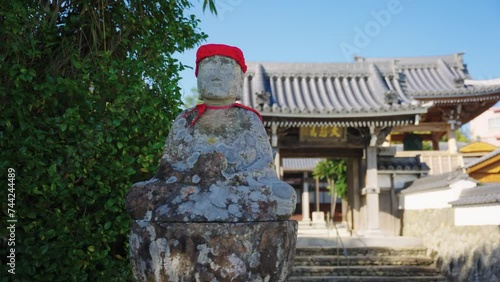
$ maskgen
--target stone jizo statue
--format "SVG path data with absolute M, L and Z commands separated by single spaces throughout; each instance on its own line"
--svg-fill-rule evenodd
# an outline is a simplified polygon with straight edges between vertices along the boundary
M 269 281 L 284 282 L 291 273 L 296 243 L 297 221 L 286 220 L 295 212 L 296 194 L 292 187 L 279 179 L 275 172 L 270 144 L 259 113 L 250 108 L 235 102 L 242 93 L 244 73 L 246 69 L 245 61 L 241 50 L 235 47 L 217 44 L 208 44 L 200 47 L 197 53 L 195 73 L 198 79 L 198 90 L 204 103 L 181 113 L 174 122 L 169 133 L 158 170 L 151 180 L 135 184 L 128 192 L 126 206 L 132 218 L 130 241 L 130 255 L 134 277 L 139 281 L 197 281 L 226 282 Z
M 134 218 L 150 217 L 156 220 L 183 221 L 219 221 L 228 222 L 251 221 L 263 221 L 287 219 L 293 214 L 296 202 L 296 194 L 291 186 L 277 178 L 270 143 L 258 112 L 250 108 L 234 102 L 242 93 L 244 72 L 246 68 L 242 52 L 237 48 L 224 45 L 210 44 L 198 48 L 196 71 L 198 82 L 198 90 L 204 103 L 182 113 L 173 123 L 157 173 L 152 180 L 134 185 L 128 200 L 138 202 L 128 202 Z

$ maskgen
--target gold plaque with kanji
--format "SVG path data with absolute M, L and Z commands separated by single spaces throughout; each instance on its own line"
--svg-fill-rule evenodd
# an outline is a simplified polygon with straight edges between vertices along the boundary
M 345 141 L 345 128 L 340 127 L 324 126 L 312 126 L 308 127 L 300 127 L 300 142 L 318 141 L 322 142 L 329 141 Z

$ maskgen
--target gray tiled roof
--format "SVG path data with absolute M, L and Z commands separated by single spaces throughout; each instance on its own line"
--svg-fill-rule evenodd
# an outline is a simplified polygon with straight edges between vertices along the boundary
M 353 63 L 281 63 L 247 62 L 248 69 L 245 77 L 242 103 L 257 109 L 264 116 L 280 116 L 284 117 L 301 116 L 305 117 L 350 118 L 382 117 L 425 113 L 430 105 L 423 105 L 417 99 L 436 99 L 439 103 L 444 98 L 468 97 L 472 99 L 476 96 L 481 99 L 488 99 L 487 94 L 500 93 L 500 85 L 466 85 L 464 80 L 470 79 L 466 68 L 461 61 L 461 54 L 448 56 L 375 59 L 358 58 Z M 498 94 L 490 99 L 499 99 Z
M 284 158 L 283 157 L 282 162 L 283 171 L 288 172 L 302 172 L 313 171 L 313 170 L 317 163 L 325 159 L 321 158 Z
M 419 171 L 426 172 L 430 169 L 425 163 L 421 163 L 418 158 L 412 157 L 377 157 L 378 170 L 384 170 Z M 285 172 L 301 172 L 312 171 L 319 161 L 326 160 L 322 158 L 283 158 L 282 161 L 282 167 Z
M 463 62 L 462 53 L 458 53 L 453 55 L 405 58 L 395 58 L 383 59 L 377 58 L 373 59 L 369 58 L 360 58 L 358 61 L 372 62 L 386 65 L 391 61 L 397 61 L 393 66 L 403 76 L 402 83 L 407 85 L 407 92 L 409 96 L 419 99 L 430 98 L 440 99 L 467 96 L 467 97 L 480 95 L 497 94 L 500 92 L 500 83 L 482 86 L 479 85 L 467 84 L 471 79 L 467 69 Z M 398 82 L 392 79 L 391 83 Z M 392 87 L 397 88 L 396 83 Z
M 384 171 L 385 170 L 391 170 L 414 171 L 418 171 L 427 172 L 431 169 L 424 163 L 422 163 L 418 157 L 386 157 L 378 156 L 377 159 L 378 170 Z
M 477 165 L 490 159 L 500 154 L 500 148 L 498 149 L 493 151 L 479 158 L 469 162 L 464 166 L 467 169 L 472 168 L 472 167 Z
M 458 206 L 472 205 L 487 204 L 496 204 L 494 203 L 500 204 L 500 183 L 492 183 L 483 185 L 468 189 L 462 190 L 461 194 L 458 200 L 450 202 L 451 205 L 455 207 Z
M 465 173 L 460 170 L 457 170 L 447 173 L 423 177 L 415 180 L 406 188 L 401 191 L 401 194 L 408 194 L 425 191 L 432 190 L 443 189 L 447 188 L 452 184 L 460 180 L 469 180 L 475 182 L 475 180 L 471 178 Z

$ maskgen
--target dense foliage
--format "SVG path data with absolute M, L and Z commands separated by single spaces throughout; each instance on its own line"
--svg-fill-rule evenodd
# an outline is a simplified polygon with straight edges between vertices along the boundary
M 10 278 L 14 281 L 130 281 L 128 247 L 129 219 L 124 209 L 124 196 L 133 182 L 149 179 L 156 169 L 163 147 L 170 123 L 177 114 L 180 103 L 179 73 L 184 67 L 170 55 L 197 46 L 206 36 L 197 29 L 198 20 L 193 16 L 184 16 L 184 10 L 191 5 L 187 0 L 140 1 L 84 0 L 1 0 L 0 21 L 0 144 L 1 207 L 4 214 L 12 206 L 17 219 L 15 249 L 15 276 L 7 273 L 6 256 L 2 255 L 1 276 Z M 7 205 L 7 181 L 9 168 L 15 169 L 15 205 Z M 3 246 L 9 235 L 3 227 L 0 233 Z M 7 219 L 3 215 L 2 226 Z
M 346 197 L 347 193 L 347 164 L 345 159 L 327 159 L 319 162 L 317 164 L 313 170 L 313 176 L 322 179 L 326 179 L 327 183 L 327 188 L 331 195 L 331 213 L 333 217 L 338 197 L 342 198 Z
M 313 176 L 318 178 L 327 180 L 327 188 L 330 192 L 334 192 L 337 196 L 341 198 L 346 196 L 347 178 L 347 164 L 345 159 L 327 159 L 319 162 L 317 164 L 313 170 Z

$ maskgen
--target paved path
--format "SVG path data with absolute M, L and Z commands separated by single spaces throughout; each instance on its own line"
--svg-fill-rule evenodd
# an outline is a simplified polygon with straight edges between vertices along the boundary
M 421 247 L 423 246 L 420 238 L 412 237 L 388 236 L 366 237 L 350 236 L 345 230 L 339 229 L 340 239 L 337 238 L 335 230 L 330 230 L 326 228 L 302 228 L 299 226 L 297 242 L 297 246 L 304 247 L 302 246 L 321 247 L 334 247 L 342 241 L 343 245 L 346 247 Z

